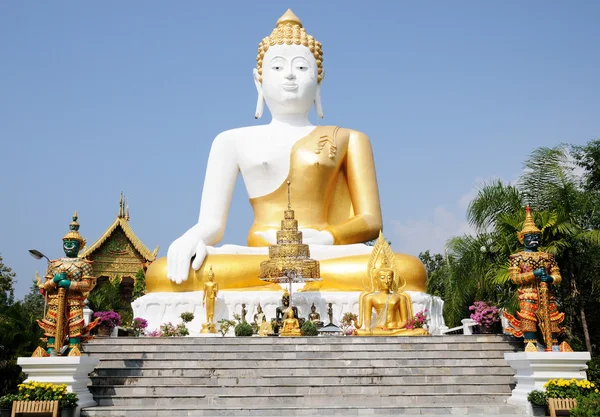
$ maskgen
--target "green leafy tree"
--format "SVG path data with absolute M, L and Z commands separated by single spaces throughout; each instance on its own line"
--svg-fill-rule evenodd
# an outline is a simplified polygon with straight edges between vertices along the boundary
M 592 256 L 600 244 L 600 232 L 590 221 L 590 212 L 594 210 L 595 196 L 579 186 L 565 145 L 552 148 L 537 148 L 524 163 L 524 172 L 516 185 L 505 184 L 500 181 L 485 184 L 470 205 L 467 214 L 468 219 L 478 233 L 474 236 L 464 236 L 451 239 L 448 245 L 451 275 L 446 291 L 447 308 L 455 314 L 460 314 L 466 305 L 475 299 L 489 300 L 510 310 L 515 308 L 514 290 L 511 286 L 508 271 L 508 255 L 522 249 L 516 238 L 516 232 L 521 229 L 524 217 L 524 205 L 529 204 L 534 211 L 536 222 L 542 233 L 542 250 L 554 254 L 561 269 L 563 283 L 558 295 L 559 305 L 566 310 L 569 328 L 581 331 L 587 349 L 591 351 L 592 346 L 585 306 L 588 299 L 598 296 L 589 276 L 595 270 L 597 261 Z
M 425 266 L 427 273 L 427 292 L 430 294 L 441 297 L 443 300 L 445 297 L 445 284 L 448 278 L 448 264 L 445 258 L 440 254 L 431 254 L 429 250 L 422 252 L 417 256 Z
M 136 273 L 135 280 L 132 295 L 132 301 L 136 300 L 137 298 L 141 297 L 146 294 L 145 274 L 144 273 L 143 269 L 141 269 Z
M 0 256 L 0 311 L 7 308 L 13 304 L 14 300 L 14 282 L 16 275 L 9 267 L 4 264 L 2 256 Z
M 22 302 L 23 307 L 27 312 L 30 316 L 33 321 L 43 318 L 44 314 L 44 307 L 45 303 L 44 298 L 41 294 L 39 289 L 36 283 L 33 283 L 30 289 L 29 293 L 26 294 Z

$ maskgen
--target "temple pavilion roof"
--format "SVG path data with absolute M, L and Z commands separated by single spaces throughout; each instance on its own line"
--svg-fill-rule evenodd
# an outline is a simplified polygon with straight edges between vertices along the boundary
M 129 223 L 130 217 L 128 204 L 125 203 L 123 195 L 121 193 L 120 205 L 118 215 L 114 221 L 103 234 L 100 238 L 93 243 L 90 247 L 84 247 L 79 256 L 89 258 L 107 241 L 115 234 L 121 230 L 134 248 L 144 259 L 147 262 L 151 262 L 155 260 L 159 250 L 159 245 L 152 251 L 149 250 L 134 232 Z

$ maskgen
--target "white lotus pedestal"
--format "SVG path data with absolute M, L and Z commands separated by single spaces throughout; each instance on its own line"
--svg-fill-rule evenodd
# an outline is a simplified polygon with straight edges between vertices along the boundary
M 569 380 L 574 378 L 578 380 L 582 380 L 586 379 L 587 362 L 592 358 L 589 352 L 519 352 L 517 353 L 505 353 L 505 359 L 515 372 L 516 386 L 507 402 L 514 404 L 529 404 L 527 397 L 529 393 L 534 390 L 544 390 L 543 386 L 548 380 L 561 378 Z
M 25 382 L 36 381 L 57 384 L 66 384 L 68 392 L 76 392 L 79 398 L 78 402 L 77 415 L 80 409 L 96 405 L 92 395 L 89 390 L 87 385 L 92 383 L 89 375 L 99 363 L 99 359 L 90 357 L 82 356 L 79 357 L 73 356 L 71 357 L 22 357 L 18 358 L 17 364 L 21 366 L 23 372 L 29 376 Z

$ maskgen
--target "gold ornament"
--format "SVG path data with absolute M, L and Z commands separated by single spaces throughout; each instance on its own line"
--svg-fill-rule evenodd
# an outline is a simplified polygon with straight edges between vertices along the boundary
M 275 27 L 270 36 L 264 38 L 259 45 L 257 59 L 257 68 L 259 75 L 259 81 L 262 82 L 262 68 L 264 55 L 271 46 L 280 45 L 302 45 L 309 48 L 315 58 L 318 69 L 318 82 L 321 83 L 323 76 L 323 70 L 322 65 L 323 57 L 322 44 L 315 40 L 313 36 L 307 34 L 299 18 L 289 8 L 278 20 Z
M 290 181 L 287 181 L 288 191 L 288 208 L 284 213 L 284 218 L 281 222 L 281 230 L 276 232 L 277 238 L 277 244 L 269 247 L 269 259 L 260 263 L 260 279 L 266 281 L 279 282 L 278 279 L 293 271 L 299 276 L 303 277 L 303 282 L 307 280 L 320 278 L 320 273 L 319 262 L 310 258 L 309 246 L 302 243 L 302 232 L 298 231 L 298 222 L 295 218 L 294 210 L 291 209 L 290 188 Z
M 541 231 L 537 227 L 534 220 L 529 206 L 526 206 L 526 215 L 524 223 L 523 228 L 520 232 L 517 232 L 517 236 L 520 243 L 523 244 L 524 240 L 524 236 L 527 234 L 541 234 Z
M 72 221 L 69 226 L 69 232 L 63 237 L 63 241 L 70 240 L 76 240 L 80 242 L 80 246 L 81 250 L 85 245 L 86 241 L 78 232 L 80 225 L 77 221 L 78 218 L 77 211 L 75 211 L 72 217 Z

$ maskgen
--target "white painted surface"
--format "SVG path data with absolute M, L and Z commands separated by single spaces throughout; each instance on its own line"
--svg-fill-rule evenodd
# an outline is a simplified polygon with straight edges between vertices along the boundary
M 73 357 L 22 357 L 18 358 L 17 364 L 21 366 L 24 373 L 28 374 L 28 378 L 24 382 L 36 381 L 57 384 L 66 384 L 68 392 L 73 392 L 77 393 L 79 399 L 78 404 L 78 409 L 97 405 L 88 389 L 88 384 L 92 385 L 89 375 L 99 363 L 99 359 L 85 356 L 77 357 Z
M 201 303 L 203 293 L 200 291 L 183 293 L 151 293 L 139 298 L 132 303 L 134 317 L 141 317 L 148 320 L 148 332 L 157 329 L 162 323 L 171 322 L 175 324 L 181 322 L 180 315 L 184 312 L 193 312 L 194 320 L 187 325 L 191 336 L 198 336 L 203 322 L 206 320 L 206 312 Z M 215 304 L 215 323 L 223 319 L 232 319 L 234 313 L 241 314 L 241 303 L 246 303 L 247 314 L 246 318 L 247 322 L 251 323 L 259 302 L 268 320 L 275 317 L 276 308 L 281 304 L 282 292 L 274 291 L 220 291 Z M 328 325 L 327 306 L 328 302 L 333 304 L 333 322 L 337 325 L 345 312 L 352 312 L 358 314 L 358 300 L 360 292 L 293 292 L 293 304 L 298 307 L 300 316 L 306 318 L 310 312 L 313 301 L 324 323 Z M 429 329 L 432 334 L 439 334 L 441 328 L 445 326 L 442 313 L 443 309 L 443 302 L 441 298 L 418 292 L 407 291 L 413 301 L 413 313 L 427 309 L 429 318 Z
M 517 383 L 508 402 L 517 404 L 522 403 L 528 403 L 527 396 L 532 390 L 544 390 L 543 386 L 549 379 L 571 379 L 586 380 L 587 363 L 591 358 L 589 352 L 519 352 L 517 353 L 505 353 L 504 358 L 515 371 L 515 378 Z

